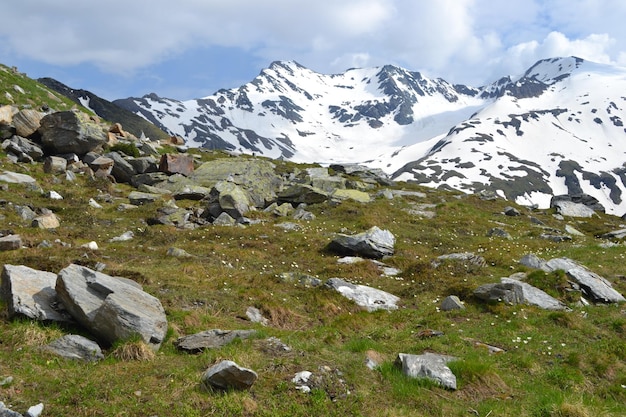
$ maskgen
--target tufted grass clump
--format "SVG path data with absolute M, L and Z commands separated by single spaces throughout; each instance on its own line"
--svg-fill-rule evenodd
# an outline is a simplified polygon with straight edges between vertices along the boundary
M 139 338 L 133 338 L 133 339 L 116 344 L 112 349 L 112 356 L 118 360 L 123 361 L 149 361 L 155 358 L 155 351 Z

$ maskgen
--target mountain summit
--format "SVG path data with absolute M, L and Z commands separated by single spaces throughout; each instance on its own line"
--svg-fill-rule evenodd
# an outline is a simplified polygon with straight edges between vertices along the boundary
M 453 188 L 470 192 L 490 190 L 519 203 L 549 206 L 551 196 L 588 194 L 598 200 L 610 214 L 624 214 L 626 207 L 622 194 L 626 191 L 626 131 L 623 125 L 626 84 L 626 69 L 593 63 L 574 57 L 542 59 L 518 77 L 506 76 L 491 84 L 479 87 L 451 84 L 442 79 L 431 79 L 420 73 L 389 65 L 375 68 L 350 69 L 340 74 L 327 75 L 314 72 L 293 61 L 274 62 L 250 82 L 236 89 L 222 90 L 201 99 L 180 101 L 159 97 L 153 94 L 113 102 L 144 117 L 169 133 L 182 136 L 190 147 L 216 148 L 302 162 L 355 162 L 381 168 L 398 179 L 418 182 L 429 186 Z

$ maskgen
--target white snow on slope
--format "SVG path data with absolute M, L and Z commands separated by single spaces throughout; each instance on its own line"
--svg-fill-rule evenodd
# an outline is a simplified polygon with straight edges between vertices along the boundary
M 341 163 L 356 162 L 379 168 L 390 174 L 402 169 L 397 179 L 415 181 L 435 187 L 444 185 L 471 192 L 478 183 L 497 188 L 501 182 L 531 181 L 522 194 L 514 196 L 518 202 L 546 207 L 552 195 L 564 194 L 571 190 L 563 174 L 556 175 L 564 166 L 571 171 L 569 181 L 578 181 L 580 190 L 597 198 L 610 213 L 621 214 L 626 211 L 626 176 L 621 173 L 626 154 L 626 132 L 624 128 L 626 97 L 626 69 L 597 64 L 571 57 L 542 60 L 518 77 L 506 78 L 482 88 L 457 88 L 442 80 L 427 79 L 418 74 L 395 67 L 352 69 L 341 74 L 327 75 L 316 73 L 293 62 L 274 63 L 251 82 L 237 89 L 223 90 L 202 99 L 182 102 L 166 99 L 140 99 L 171 132 L 187 139 L 189 146 L 207 146 L 207 136 L 213 145 L 247 153 L 255 153 L 274 158 L 284 157 L 297 162 Z M 417 160 L 421 170 L 404 166 Z M 511 196 L 504 184 L 500 194 Z

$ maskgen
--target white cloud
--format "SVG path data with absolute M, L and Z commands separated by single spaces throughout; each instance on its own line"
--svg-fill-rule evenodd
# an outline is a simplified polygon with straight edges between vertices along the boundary
M 552 56 L 573 55 L 596 61 L 626 63 L 626 27 L 621 20 L 626 13 L 626 3 L 622 0 L 510 0 L 506 1 L 480 0 L 320 0 L 228 0 L 109 0 L 105 3 L 81 0 L 21 0 L 3 8 L 0 38 L 3 54 L 25 57 L 55 65 L 93 64 L 108 72 L 129 73 L 165 61 L 190 49 L 214 46 L 234 47 L 250 51 L 262 63 L 283 59 L 294 59 L 319 72 L 338 72 L 350 67 L 395 64 L 458 82 L 477 83 L 493 77 L 522 71 L 539 59 Z
M 575 56 L 588 60 L 601 63 L 615 63 L 611 58 L 608 52 L 616 41 L 606 34 L 592 34 L 583 39 L 569 39 L 563 34 L 559 32 L 551 32 L 541 41 L 532 41 L 518 44 L 511 47 L 503 53 L 501 58 L 491 64 L 499 71 L 501 75 L 508 74 L 516 75 L 521 73 L 530 66 L 539 60 L 548 57 Z

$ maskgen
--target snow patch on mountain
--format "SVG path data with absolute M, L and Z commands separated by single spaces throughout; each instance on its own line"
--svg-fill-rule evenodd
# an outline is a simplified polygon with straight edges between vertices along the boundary
M 623 125 L 626 90 L 626 69 L 593 63 L 575 57 L 542 59 L 520 76 L 504 77 L 493 83 L 479 88 L 451 84 L 441 79 L 430 79 L 419 73 L 393 66 L 351 69 L 339 74 L 328 75 L 316 73 L 292 61 L 273 63 L 249 83 L 235 89 L 221 90 L 210 96 L 182 102 L 150 95 L 115 102 L 172 133 L 184 137 L 189 146 L 224 149 L 302 162 L 336 163 L 357 162 L 383 169 L 397 179 L 417 182 L 432 187 L 445 187 L 471 192 L 489 188 L 516 202 L 547 207 L 553 195 L 585 193 L 597 198 L 609 213 L 622 214 L 626 211 L 626 165 L 626 132 Z

